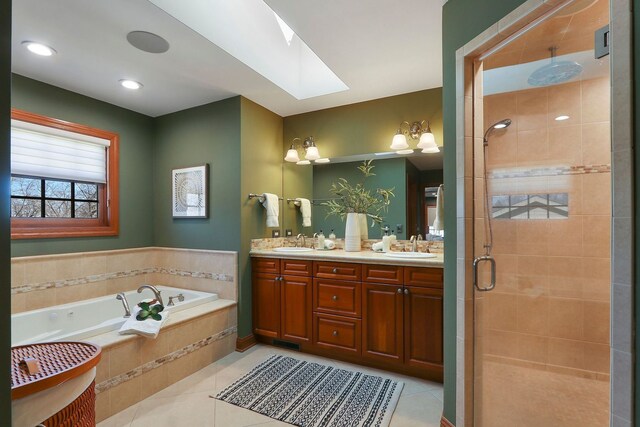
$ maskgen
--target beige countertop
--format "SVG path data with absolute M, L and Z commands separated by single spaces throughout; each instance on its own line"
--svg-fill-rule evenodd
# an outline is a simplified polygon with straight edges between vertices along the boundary
M 398 258 L 390 257 L 382 253 L 369 250 L 365 250 L 358 252 L 346 252 L 340 249 L 330 250 L 314 250 L 306 252 L 278 252 L 271 250 L 260 249 L 262 250 L 251 250 L 250 256 L 255 257 L 280 258 L 326 261 L 351 262 L 355 262 L 371 264 L 380 264 L 406 266 L 431 267 L 443 268 L 443 254 L 438 252 L 434 258 Z

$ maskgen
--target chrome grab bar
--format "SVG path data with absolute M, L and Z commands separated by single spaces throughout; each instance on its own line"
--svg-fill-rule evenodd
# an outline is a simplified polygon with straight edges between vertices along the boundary
M 473 262 L 473 283 L 476 289 L 483 292 L 490 291 L 495 288 L 496 280 L 496 264 L 495 259 L 489 255 L 485 255 L 475 258 Z M 479 265 L 483 262 L 489 262 L 491 269 L 491 277 L 489 286 L 481 287 L 478 284 L 478 271 Z

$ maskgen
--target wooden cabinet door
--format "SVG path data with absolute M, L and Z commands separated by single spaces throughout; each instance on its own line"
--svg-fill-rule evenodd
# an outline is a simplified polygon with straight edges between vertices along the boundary
M 312 281 L 311 277 L 289 276 L 283 276 L 280 282 L 281 290 L 281 339 L 294 342 L 310 342 L 312 333 Z
M 254 272 L 252 276 L 253 300 L 253 319 L 254 333 L 265 337 L 280 338 L 280 301 L 281 297 L 279 276 L 274 274 Z
M 404 317 L 404 335 L 405 343 L 404 360 L 407 365 L 441 373 L 443 361 L 443 295 L 442 290 L 411 286 L 405 286 Z
M 363 357 L 379 361 L 402 364 L 403 360 L 403 289 L 401 285 L 394 285 L 363 283 L 363 299 L 362 308 L 363 316 L 362 351 Z

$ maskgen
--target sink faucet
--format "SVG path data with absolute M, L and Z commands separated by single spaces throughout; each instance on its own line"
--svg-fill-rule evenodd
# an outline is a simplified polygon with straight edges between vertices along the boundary
M 160 303 L 160 305 L 164 306 L 164 304 L 161 295 L 161 291 L 158 290 L 155 286 L 147 284 L 144 284 L 137 289 L 137 292 L 140 293 L 146 288 L 146 289 L 150 289 L 154 294 L 155 295 L 155 299 Z
M 412 244 L 412 252 L 417 252 L 418 250 L 418 241 L 420 241 L 423 239 L 421 234 L 416 235 L 418 236 L 413 235 L 410 237 L 410 241 Z
M 127 318 L 131 316 L 131 312 L 130 309 L 126 296 L 123 292 L 121 292 L 117 294 L 116 299 L 122 301 L 123 307 L 124 305 L 125 314 L 123 317 Z
M 305 235 L 301 233 L 296 236 L 296 246 L 297 248 L 300 240 L 301 238 L 302 240 L 302 247 L 306 247 L 306 242 Z

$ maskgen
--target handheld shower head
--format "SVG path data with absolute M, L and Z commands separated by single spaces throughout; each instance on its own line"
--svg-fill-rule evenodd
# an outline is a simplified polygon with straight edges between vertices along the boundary
M 490 126 L 486 131 L 484 135 L 483 139 L 485 146 L 488 142 L 488 138 L 491 133 L 495 130 L 502 129 L 506 128 L 511 125 L 512 121 L 512 120 L 508 118 L 499 121 Z

